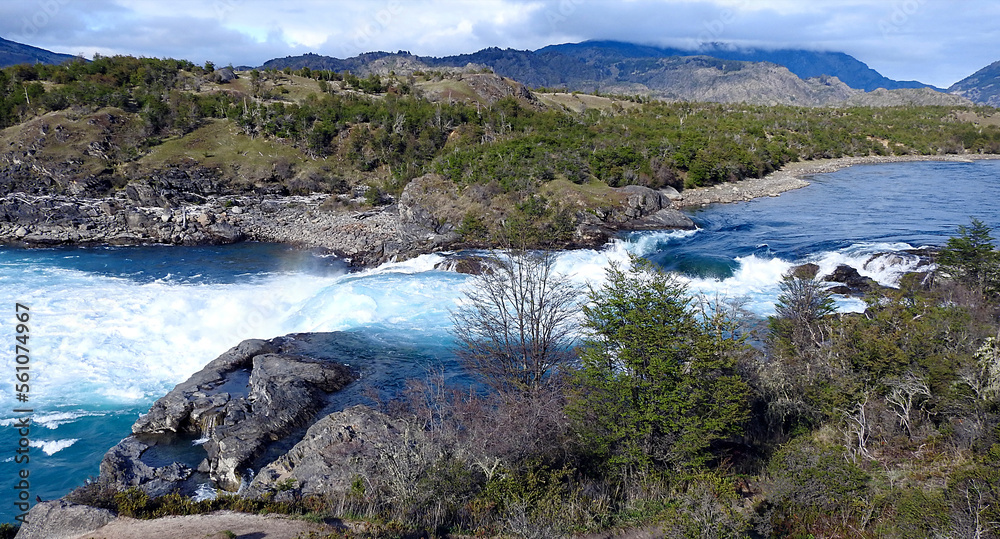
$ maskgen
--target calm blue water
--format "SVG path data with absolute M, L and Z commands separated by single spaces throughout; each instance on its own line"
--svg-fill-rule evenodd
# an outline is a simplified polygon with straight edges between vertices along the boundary
M 432 255 L 359 273 L 349 273 L 340 261 L 273 245 L 248 244 L 222 247 L 67 248 L 30 250 L 0 249 L 0 336 L 8 353 L 0 393 L 0 467 L 0 522 L 13 519 L 16 475 L 23 466 L 13 461 L 18 442 L 13 386 L 14 302 L 30 306 L 31 391 L 29 405 L 34 409 L 30 453 L 31 498 L 55 499 L 96 474 L 103 452 L 129 433 L 131 423 L 156 399 L 225 350 L 246 338 L 268 338 L 294 332 L 346 330 L 364 332 L 378 349 L 383 344 L 393 351 L 357 360 L 363 382 L 392 392 L 407 377 L 421 376 L 438 367 L 458 372 L 448 350 L 449 310 L 459 303 L 466 276 L 432 269 L 444 256 Z M 599 280 L 609 262 L 624 262 L 630 253 L 642 255 L 683 274 L 693 292 L 746 297 L 755 313 L 770 314 L 781 275 L 797 262 L 814 261 L 827 271 L 844 262 L 887 284 L 892 284 L 909 262 L 871 257 L 876 253 L 942 243 L 973 216 L 1000 231 L 1000 162 L 954 163 L 929 162 L 855 167 L 811 178 L 812 186 L 771 198 L 692 211 L 700 230 L 635 234 L 597 250 L 579 250 L 560 254 L 559 268 L 582 282 Z M 842 300 L 842 309 L 857 308 L 857 301 Z

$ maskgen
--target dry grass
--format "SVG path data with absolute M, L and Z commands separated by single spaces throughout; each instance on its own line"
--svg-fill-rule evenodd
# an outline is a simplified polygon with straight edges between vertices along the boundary
M 104 108 L 94 112 L 82 112 L 73 109 L 51 112 L 3 130 L 0 134 L 0 148 L 21 150 L 31 152 L 33 159 L 41 163 L 57 163 L 70 166 L 78 175 L 97 174 L 105 170 L 109 164 L 102 154 L 112 150 L 111 146 L 102 144 L 94 145 L 96 141 L 110 140 L 114 142 L 127 131 L 139 129 L 134 117 L 117 108 Z
M 249 183 L 253 183 L 277 174 L 282 176 L 282 169 L 289 167 L 296 172 L 320 168 L 325 161 L 311 159 L 298 149 L 286 143 L 261 137 L 251 138 L 243 133 L 229 120 L 211 120 L 201 127 L 181 137 L 170 139 L 151 149 L 149 153 L 130 166 L 130 173 L 138 174 L 172 166 L 189 166 L 196 165 L 212 169 L 218 169 L 226 175 Z
M 541 103 L 554 108 L 562 108 L 579 113 L 592 109 L 603 111 L 614 111 L 620 109 L 630 109 L 640 107 L 639 103 L 580 93 L 543 93 L 535 92 L 535 95 Z
M 973 110 L 959 110 L 954 113 L 954 116 L 958 121 L 971 123 L 978 126 L 1000 126 L 1000 112 L 989 115 L 985 115 Z
M 601 181 L 592 181 L 585 184 L 576 184 L 564 178 L 557 178 L 540 186 L 539 193 L 550 199 L 557 201 L 561 204 L 582 209 L 616 206 L 620 206 L 626 198 L 623 194 L 614 191 L 607 184 Z
M 416 87 L 423 92 L 425 97 L 433 101 L 478 101 L 480 96 L 466 82 L 453 79 L 444 79 L 437 81 L 417 82 Z

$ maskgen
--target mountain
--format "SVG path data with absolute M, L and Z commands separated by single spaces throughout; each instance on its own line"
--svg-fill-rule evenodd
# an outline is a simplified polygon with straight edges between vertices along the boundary
M 960 95 L 969 99 L 976 103 L 988 105 L 996 107 L 1000 106 L 1000 61 L 997 61 L 949 87 L 948 92 Z
M 677 57 L 705 56 L 717 59 L 759 63 L 767 62 L 783 66 L 803 80 L 818 77 L 835 77 L 849 87 L 869 92 L 883 87 L 888 90 L 929 87 L 939 91 L 944 90 L 916 81 L 898 81 L 887 78 L 855 58 L 845 53 L 789 49 L 748 49 L 716 44 L 697 49 L 668 48 L 614 41 L 586 41 L 549 46 L 533 51 L 490 47 L 474 53 L 437 58 L 413 56 L 402 50 L 396 56 L 407 56 L 430 67 L 461 67 L 471 64 L 490 68 L 499 74 L 532 86 L 558 87 L 565 86 L 569 89 L 591 91 L 581 85 L 603 82 L 634 82 L 627 79 L 628 70 L 657 59 Z M 385 52 L 363 54 L 348 60 L 333 59 L 312 54 L 270 61 L 263 67 L 272 67 L 272 61 L 298 69 L 304 66 L 312 68 L 358 71 L 371 61 L 393 55 Z
M 796 49 L 743 49 L 720 44 L 713 44 L 697 49 L 664 48 L 612 41 L 587 41 L 580 43 L 555 45 L 538 49 L 537 53 L 554 52 L 581 59 L 589 63 L 604 63 L 620 61 L 628 58 L 686 56 L 702 55 L 721 59 L 754 62 L 769 62 L 783 66 L 801 78 L 805 79 L 822 76 L 836 77 L 852 88 L 870 91 L 880 88 L 892 89 L 932 87 L 917 81 L 898 81 L 887 78 L 852 56 L 839 52 L 827 52 Z
M 67 54 L 56 53 L 43 49 L 15 42 L 0 38 L 0 68 L 23 63 L 35 64 L 33 63 L 60 64 L 68 60 L 78 59 L 79 57 Z
M 740 53 L 754 57 L 785 58 L 799 69 L 799 74 L 776 62 L 737 60 L 687 51 L 608 41 L 583 43 L 552 46 L 534 51 L 490 47 L 474 53 L 441 57 L 421 57 L 402 50 L 396 53 L 373 52 L 346 59 L 340 59 L 312 54 L 269 60 L 263 68 L 326 69 L 351 72 L 358 76 L 395 74 L 407 75 L 417 71 L 471 72 L 486 69 L 534 88 L 555 88 L 592 93 L 647 96 L 668 100 L 731 102 L 771 105 L 829 106 L 862 102 L 871 106 L 889 106 L 904 103 L 951 105 L 970 104 L 962 98 L 942 93 L 928 87 L 894 89 L 868 93 L 825 71 L 843 74 L 857 84 L 865 77 L 871 87 L 874 81 L 894 82 L 875 87 L 907 85 L 887 79 L 846 54 L 805 51 L 761 51 Z M 806 71 L 811 58 L 818 64 Z M 718 52 L 738 53 L 717 47 Z

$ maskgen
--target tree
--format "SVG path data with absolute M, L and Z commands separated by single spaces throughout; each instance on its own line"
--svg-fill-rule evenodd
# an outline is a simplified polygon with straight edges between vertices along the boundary
M 553 371 L 574 358 L 576 319 L 581 290 L 564 275 L 554 271 L 555 257 L 552 252 L 510 249 L 490 257 L 488 266 L 477 276 L 466 290 L 464 304 L 453 312 L 454 334 L 458 343 L 456 355 L 488 385 L 497 390 L 535 392 L 547 384 Z
M 775 307 L 775 315 L 769 319 L 770 343 L 774 351 L 788 355 L 800 354 L 810 347 L 818 346 L 823 340 L 820 322 L 827 316 L 837 311 L 829 289 L 822 283 L 814 279 L 806 278 L 790 273 L 784 276 L 780 286 L 781 292 Z
M 625 474 L 655 468 L 697 468 L 710 461 L 710 445 L 739 434 L 748 417 L 748 386 L 737 374 L 736 352 L 746 345 L 730 332 L 718 332 L 718 321 L 698 318 L 683 285 L 646 261 L 633 260 L 629 268 L 609 267 L 605 284 L 600 289 L 591 289 L 584 324 L 590 333 L 582 348 L 580 369 L 575 373 L 570 410 L 586 446 Z
M 970 226 L 960 225 L 958 229 L 959 236 L 950 238 L 940 252 L 938 258 L 939 266 L 948 273 L 972 288 L 980 290 L 988 297 L 1000 293 L 1000 253 L 992 243 L 991 228 L 977 219 L 972 219 Z

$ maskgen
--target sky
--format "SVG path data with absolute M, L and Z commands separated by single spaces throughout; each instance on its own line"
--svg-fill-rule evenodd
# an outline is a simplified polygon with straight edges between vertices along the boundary
M 257 66 L 269 59 L 310 52 L 344 58 L 364 52 L 405 50 L 418 55 L 439 56 L 474 52 L 490 46 L 532 50 L 552 44 L 607 39 L 666 46 L 695 47 L 707 42 L 723 42 L 745 47 L 792 48 L 846 52 L 893 80 L 915 80 L 945 88 L 1000 58 L 1000 2 L 989 0 L 357 0 L 0 0 L 0 37 L 50 50 L 93 58 L 93 54 L 183 58 L 201 64 L 209 60 L 218 65 Z

